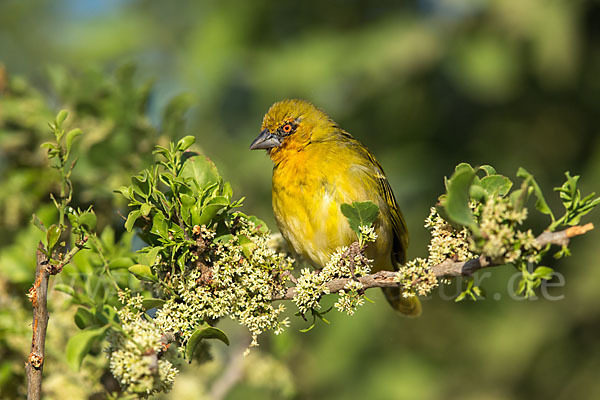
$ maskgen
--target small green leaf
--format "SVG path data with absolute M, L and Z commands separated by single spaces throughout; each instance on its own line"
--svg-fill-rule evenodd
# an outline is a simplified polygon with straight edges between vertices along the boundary
M 49 150 L 54 150 L 58 149 L 57 145 L 55 143 L 51 142 L 45 142 L 40 145 L 41 148 L 45 148 Z
M 141 205 L 140 209 L 141 215 L 145 217 L 148 216 L 152 208 L 152 204 L 148 203 L 145 203 Z
M 194 136 L 188 135 L 178 141 L 177 145 L 177 149 L 181 151 L 183 151 L 187 150 L 190 146 L 194 144 L 196 140 Z
M 194 331 L 189 340 L 186 347 L 186 356 L 190 361 L 197 347 L 203 339 L 217 339 L 228 345 L 230 344 L 229 338 L 227 336 L 223 331 L 217 328 L 209 326 L 204 326 Z
M 66 134 L 66 146 L 67 152 L 70 152 L 73 142 L 76 138 L 82 134 L 82 133 L 81 129 L 77 128 L 70 131 Z
M 66 347 L 66 358 L 68 364 L 73 371 L 79 371 L 84 357 L 87 355 L 91 347 L 94 342 L 103 338 L 108 328 L 108 326 L 97 328 L 84 330 L 72 336 L 69 340 Z
M 157 282 L 158 280 L 156 276 L 152 272 L 150 266 L 141 264 L 135 264 L 128 268 L 129 272 L 131 273 L 140 280 L 143 281 Z
M 468 293 L 467 291 L 463 291 L 456 297 L 454 301 L 456 302 L 460 302 L 464 300 L 466 297 Z
M 125 228 L 127 232 L 131 232 L 136 221 L 141 215 L 141 211 L 138 209 L 139 210 L 134 210 L 129 213 L 127 219 L 125 223 Z
M 239 237 L 238 235 L 239 244 L 242 248 L 242 251 L 244 255 L 247 259 L 251 259 L 252 258 L 252 254 L 256 248 L 256 244 L 246 236 L 244 235 L 240 235 Z
M 550 215 L 552 221 L 556 220 L 551 210 L 546 202 L 542 192 L 539 186 L 532 175 L 528 171 L 521 167 L 520 167 L 517 173 L 517 176 L 526 180 L 533 187 L 537 200 L 535 206 L 537 210 L 544 214 Z
M 461 225 L 469 227 L 475 233 L 478 231 L 475 219 L 469 207 L 470 191 L 470 187 L 475 177 L 475 171 L 467 164 L 462 163 L 457 166 L 454 173 L 447 183 L 447 195 L 444 206 L 447 216 L 453 221 Z
M 255 227 L 259 232 L 264 233 L 268 233 L 269 229 L 266 223 L 262 220 L 254 216 L 250 216 L 249 215 L 248 220 L 254 223 Z
M 47 245 L 47 249 L 50 254 L 58 241 L 61 235 L 62 231 L 62 230 L 58 225 L 54 224 L 48 228 L 48 229 L 46 233 Z
M 207 225 L 211 222 L 218 212 L 225 208 L 230 204 L 229 200 L 225 197 L 221 196 L 211 198 L 204 206 L 202 206 L 200 215 L 198 215 L 198 211 L 196 209 L 192 214 L 192 225 Z
M 168 224 L 164 216 L 161 212 L 157 212 L 153 218 L 153 224 L 150 232 L 161 237 L 164 239 L 168 239 Z
M 478 168 L 481 170 L 483 170 L 486 174 L 486 176 L 496 175 L 497 174 L 495 169 L 492 166 L 488 165 L 483 165 Z
M 214 240 L 214 242 L 219 243 L 227 243 L 234 239 L 234 236 L 231 234 L 222 234 L 224 235 L 217 236 Z
M 68 111 L 66 110 L 61 110 L 57 115 L 56 119 L 56 123 L 57 127 L 61 126 L 68 116 Z
M 73 297 L 77 296 L 76 295 L 74 288 L 65 284 L 55 284 L 53 288 L 58 291 L 65 293 Z
M 159 245 L 154 247 L 147 247 L 143 249 L 138 254 L 137 259 L 138 263 L 139 263 L 151 266 L 155 265 L 157 262 L 158 253 L 163 249 Z
M 122 186 L 117 189 L 113 192 L 121 193 L 125 198 L 129 200 L 133 200 L 133 188 L 130 186 Z
M 38 215 L 34 214 L 32 216 L 32 221 L 35 226 L 43 232 L 46 232 L 47 230 L 47 229 L 43 223 L 37 216 Z
M 90 211 L 86 211 L 79 216 L 78 220 L 80 225 L 85 225 L 88 230 L 91 230 L 95 228 L 97 222 L 97 218 L 94 212 Z
M 222 195 L 228 199 L 230 201 L 233 195 L 233 190 L 231 184 L 228 182 L 224 182 L 223 185 L 222 191 Z
M 158 308 L 165 304 L 165 300 L 161 299 L 153 298 L 147 298 L 142 300 L 142 306 L 145 310 L 149 310 L 153 308 Z
M 510 179 L 504 176 L 500 175 L 490 175 L 481 179 L 480 183 L 481 187 L 485 190 L 487 194 L 491 196 L 496 195 L 505 196 L 510 190 L 513 184 Z
M 139 175 L 132 177 L 131 181 L 133 186 L 133 190 L 139 195 L 144 198 L 147 198 L 151 190 L 150 183 L 147 170 L 143 170 Z
M 313 320 L 313 322 L 309 327 L 302 329 L 298 330 L 301 331 L 299 332 L 306 333 L 312 330 L 315 326 L 315 322 Z
M 541 279 L 547 280 L 551 279 L 554 272 L 552 268 L 544 266 L 539 266 L 541 267 L 537 267 L 533 273 L 534 276 Z
M 86 329 L 94 324 L 94 316 L 87 308 L 79 307 L 76 312 L 74 318 L 75 323 L 79 329 Z
M 347 219 L 350 225 L 351 229 L 358 233 L 359 233 L 359 226 L 371 226 L 377 218 L 379 213 L 379 209 L 377 205 L 370 201 L 364 202 L 354 202 L 351 204 L 344 203 L 339 207 L 342 213 Z
M 128 257 L 118 257 L 111 260 L 108 265 L 109 269 L 111 270 L 128 268 L 134 264 L 134 262 Z

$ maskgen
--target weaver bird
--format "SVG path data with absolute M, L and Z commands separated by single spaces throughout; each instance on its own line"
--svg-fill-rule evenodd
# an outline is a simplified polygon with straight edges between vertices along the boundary
M 408 243 L 408 230 L 388 181 L 381 166 L 366 147 L 344 130 L 322 111 L 308 102 L 301 100 L 284 100 L 271 106 L 264 118 L 259 136 L 251 143 L 250 150 L 265 149 L 274 164 L 272 179 L 272 201 L 274 213 L 279 230 L 295 252 L 316 266 L 324 266 L 337 248 L 349 245 L 358 238 L 340 209 L 342 203 L 371 201 L 379 207 L 380 213 L 374 225 L 378 238 L 366 248 L 366 256 L 373 260 L 373 272 L 384 269 L 392 270 L 405 263 Z M 400 288 L 383 288 L 385 296 L 393 308 L 408 316 L 418 316 L 422 310 L 417 297 L 403 298 Z

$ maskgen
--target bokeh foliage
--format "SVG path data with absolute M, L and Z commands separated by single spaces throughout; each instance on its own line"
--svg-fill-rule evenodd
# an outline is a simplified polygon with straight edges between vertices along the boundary
M 491 164 L 508 175 L 520 165 L 535 175 L 542 188 L 560 186 L 565 169 L 581 176 L 582 193 L 597 191 L 600 180 L 600 138 L 597 120 L 600 104 L 600 4 L 593 0 L 488 0 L 376 2 L 181 1 L 176 6 L 154 1 L 7 1 L 0 3 L 0 58 L 6 69 L 0 76 L 0 394 L 10 399 L 23 392 L 23 364 L 29 344 L 29 306 L 24 296 L 34 272 L 34 251 L 39 235 L 28 221 L 33 211 L 48 225 L 57 218 L 47 195 L 57 189 L 40 143 L 48 140 L 47 124 L 60 108 L 69 108 L 74 119 L 69 122 L 86 132 L 77 146 L 79 162 L 73 176 L 75 192 L 74 205 L 86 209 L 93 201 L 106 249 L 123 240 L 123 218 L 113 210 L 126 210 L 125 205 L 111 190 L 128 184 L 131 173 L 149 166 L 152 146 L 191 133 L 237 192 L 246 196 L 244 212 L 264 217 L 270 225 L 270 160 L 246 150 L 271 102 L 288 97 L 301 97 L 314 102 L 372 150 L 386 170 L 411 231 L 410 256 L 424 256 L 427 232 L 421 226 L 433 199 L 443 190 L 442 176 L 449 176 L 455 163 L 465 160 L 474 165 Z M 424 304 L 424 317 L 413 321 L 391 318 L 383 298 L 374 294 L 375 305 L 368 304 L 353 317 L 335 316 L 331 327 L 319 327 L 306 336 L 294 333 L 296 326 L 261 347 L 270 352 L 269 365 L 289 365 L 270 376 L 282 379 L 281 392 L 248 375 L 229 398 L 277 398 L 296 392 L 298 398 L 458 398 L 465 399 L 597 398 L 600 394 L 597 371 L 600 366 L 600 345 L 596 333 L 600 327 L 598 231 L 574 241 L 574 256 L 557 262 L 567 285 L 548 290 L 563 300 L 514 301 L 507 297 L 511 268 L 503 268 L 485 282 L 489 299 L 475 304 L 443 301 L 444 292 Z M 64 364 L 65 342 L 76 330 L 61 293 L 52 290 L 46 389 L 51 399 L 63 389 L 82 399 L 106 380 L 92 373 L 74 375 Z M 173 398 L 197 389 L 199 378 L 194 376 L 174 389 Z M 218 358 L 205 376 L 211 381 L 224 361 Z M 444 288 L 447 299 L 461 290 Z M 558 211 L 560 204 L 549 200 L 549 207 Z M 128 63 L 132 61 L 139 65 L 137 74 Z M 76 261 L 77 268 L 85 268 L 85 261 Z

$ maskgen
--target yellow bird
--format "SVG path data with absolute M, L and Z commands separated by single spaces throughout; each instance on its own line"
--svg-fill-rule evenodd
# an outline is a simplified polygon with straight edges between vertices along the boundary
M 272 200 L 274 213 L 279 230 L 295 252 L 316 266 L 324 266 L 336 248 L 349 245 L 356 240 L 356 235 L 340 210 L 340 205 L 344 203 L 371 201 L 379 207 L 380 213 L 374 225 L 379 238 L 367 247 L 366 256 L 374 260 L 373 272 L 384 269 L 393 270 L 405 263 L 408 243 L 408 231 L 388 181 L 381 166 L 367 148 L 336 124 L 330 117 L 310 103 L 302 100 L 283 100 L 271 106 L 264 118 L 259 136 L 251 143 L 250 150 L 266 149 L 274 165 L 272 180 Z M 417 297 L 404 298 L 399 288 L 383 288 L 386 298 L 393 308 L 406 315 L 417 316 L 421 313 L 420 303 Z

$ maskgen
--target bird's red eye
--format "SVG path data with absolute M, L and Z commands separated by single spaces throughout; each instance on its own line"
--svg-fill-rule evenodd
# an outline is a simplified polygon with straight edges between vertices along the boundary
M 289 124 L 284 125 L 282 129 L 284 133 L 290 133 L 292 130 L 292 125 L 288 123 Z

